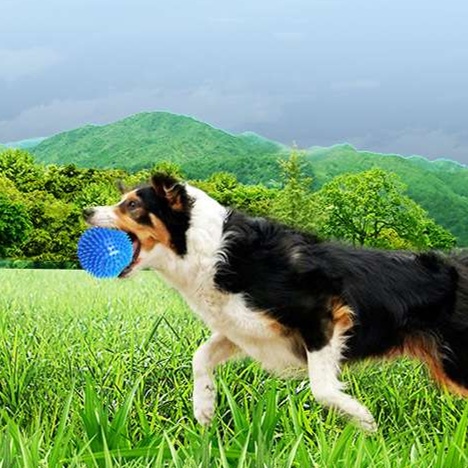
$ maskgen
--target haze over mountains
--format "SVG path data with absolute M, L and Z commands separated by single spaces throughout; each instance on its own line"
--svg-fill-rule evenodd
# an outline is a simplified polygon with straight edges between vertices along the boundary
M 17 141 L 0 144 L 0 147 L 12 148 L 23 149 L 28 149 L 32 148 L 36 146 L 41 142 L 47 138 L 43 137 L 40 137 L 38 138 L 34 138 Z
M 7 144 L 11 147 L 22 147 L 33 153 L 37 160 L 45 163 L 64 164 L 72 163 L 83 167 L 137 169 L 150 168 L 160 161 L 172 161 L 181 165 L 188 179 L 205 178 L 216 171 L 228 171 L 236 174 L 240 181 L 247 183 L 277 184 L 279 180 L 279 170 L 278 159 L 286 157 L 292 149 L 252 133 L 234 135 L 191 118 L 164 112 L 138 114 L 108 125 L 99 126 L 89 125 L 47 138 Z M 317 188 L 341 173 L 358 172 L 377 167 L 396 173 L 408 187 L 408 194 L 426 209 L 435 220 L 455 234 L 462 245 L 468 245 L 468 224 L 466 220 L 468 209 L 468 169 L 458 163 L 447 160 L 430 161 L 422 157 L 404 157 L 397 155 L 387 155 L 357 150 L 347 143 L 326 148 L 316 147 L 304 149 L 306 173 L 313 177 L 313 186 Z

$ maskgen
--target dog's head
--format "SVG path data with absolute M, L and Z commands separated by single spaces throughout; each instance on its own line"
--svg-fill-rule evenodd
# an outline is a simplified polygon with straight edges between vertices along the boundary
M 192 198 L 187 194 L 186 186 L 170 176 L 163 174 L 155 174 L 152 178 L 150 184 L 123 193 L 122 199 L 118 204 L 111 206 L 102 206 L 84 209 L 84 214 L 87 224 L 94 226 L 116 228 L 127 232 L 132 239 L 134 253 L 132 263 L 121 273 L 120 277 L 128 276 L 132 271 L 148 266 L 147 261 L 156 248 L 169 249 L 179 256 L 184 256 L 187 250 L 186 233 L 190 224 L 190 215 L 192 204 Z

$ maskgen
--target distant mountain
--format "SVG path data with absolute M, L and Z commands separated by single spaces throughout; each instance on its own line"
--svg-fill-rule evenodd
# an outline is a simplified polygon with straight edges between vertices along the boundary
M 1 144 L 0 143 L 0 147 L 3 146 L 7 148 L 26 149 L 31 149 L 35 147 L 40 143 L 46 139 L 45 137 L 41 137 L 39 138 L 27 139 L 13 142 L 9 142 Z
M 420 156 L 404 157 L 397 155 L 387 155 L 357 150 L 349 144 L 332 146 L 328 148 L 311 148 L 307 153 L 308 169 L 314 180 L 314 186 L 318 188 L 339 174 L 361 172 L 376 167 L 396 173 L 407 186 L 409 196 L 425 208 L 436 221 L 451 231 L 463 245 L 468 245 L 468 168 L 455 162 L 447 160 L 441 160 L 431 161 Z
M 191 118 L 163 112 L 138 114 L 108 125 L 98 126 L 89 125 L 45 139 L 30 150 L 38 160 L 47 163 L 65 164 L 72 163 L 85 167 L 137 169 L 153 167 L 158 161 L 167 160 L 180 164 L 189 179 L 204 178 L 217 171 L 228 171 L 234 173 L 243 183 L 256 183 L 277 184 L 279 179 L 278 159 L 285 157 L 291 149 L 250 132 L 234 135 Z M 349 144 L 326 147 L 314 147 L 304 150 L 306 161 L 305 171 L 313 177 L 313 183 L 316 190 L 338 174 L 363 171 L 375 167 L 396 173 L 408 187 L 409 195 L 426 209 L 435 220 L 455 234 L 462 245 L 468 245 L 468 168 L 449 160 L 430 161 L 420 156 L 406 157 L 359 151 Z
M 253 174 L 255 162 L 266 159 L 276 161 L 280 153 L 286 153 L 287 149 L 281 145 L 251 133 L 234 135 L 188 117 L 162 112 L 138 114 L 112 124 L 100 126 L 89 125 L 48 138 L 32 149 L 32 153 L 42 162 L 62 164 L 73 163 L 83 167 L 139 169 L 151 167 L 160 160 L 167 160 L 181 164 L 187 173 L 194 177 L 202 177 L 214 171 L 229 170 L 239 173 L 241 167 L 245 167 L 244 173 L 239 175 L 248 180 L 255 180 L 261 174 Z M 247 167 L 252 163 L 252 168 Z

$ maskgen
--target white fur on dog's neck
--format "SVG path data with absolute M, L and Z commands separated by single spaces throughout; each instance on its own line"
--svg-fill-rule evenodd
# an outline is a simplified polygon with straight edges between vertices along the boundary
M 223 224 L 228 210 L 202 191 L 194 187 L 186 185 L 188 195 L 193 199 L 190 221 L 190 226 L 186 233 L 187 253 L 182 257 L 163 245 L 159 245 L 150 252 L 142 255 L 141 266 L 155 269 L 170 283 L 186 296 L 199 292 L 200 288 L 212 287 L 215 264 L 217 260 L 217 254 L 222 246 Z

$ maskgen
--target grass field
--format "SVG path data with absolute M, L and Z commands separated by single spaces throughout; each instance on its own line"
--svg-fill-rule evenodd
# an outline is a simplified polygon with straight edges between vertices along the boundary
M 345 369 L 343 379 L 349 382 L 349 391 L 366 404 L 377 418 L 380 428 L 376 435 L 365 435 L 334 412 L 324 410 L 311 399 L 306 382 L 278 380 L 267 375 L 255 363 L 239 362 L 226 365 L 218 372 L 219 402 L 215 423 L 208 429 L 201 429 L 192 418 L 191 397 L 191 355 L 208 334 L 176 294 L 161 283 L 153 273 L 145 272 L 127 281 L 97 281 L 78 271 L 40 271 L 0 270 L 0 467 L 76 466 L 273 467 L 468 467 L 468 449 L 466 444 L 468 413 L 465 402 L 435 388 L 420 365 L 407 361 L 382 364 L 370 363 Z

